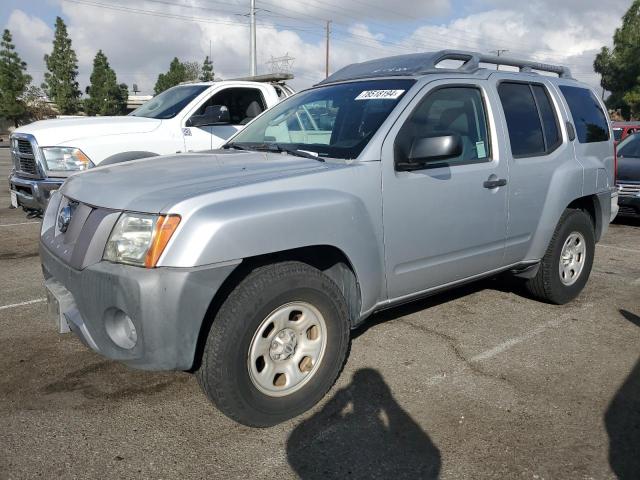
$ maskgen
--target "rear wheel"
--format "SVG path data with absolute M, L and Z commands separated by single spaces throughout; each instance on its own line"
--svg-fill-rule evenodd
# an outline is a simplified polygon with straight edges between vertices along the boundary
M 529 280 L 526 285 L 530 293 L 542 300 L 557 304 L 564 304 L 576 297 L 583 289 L 589 277 L 593 262 L 595 247 L 595 238 L 593 222 L 587 214 L 580 210 L 565 210 L 558 224 L 535 277 Z
M 345 361 L 349 344 L 349 326 L 346 301 L 337 285 L 319 270 L 300 262 L 284 262 L 257 268 L 236 287 L 222 305 L 212 325 L 203 354 L 202 364 L 197 373 L 198 380 L 206 394 L 223 413 L 242 424 L 261 427 L 274 425 L 304 412 L 320 400 L 334 383 Z

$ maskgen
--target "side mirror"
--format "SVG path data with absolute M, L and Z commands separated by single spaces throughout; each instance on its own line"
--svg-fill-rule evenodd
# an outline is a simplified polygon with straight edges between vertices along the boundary
M 423 168 L 426 164 L 433 163 L 437 163 L 460 156 L 463 152 L 463 146 L 461 136 L 452 132 L 448 134 L 413 138 L 408 148 L 400 148 L 400 152 L 401 159 L 396 158 L 396 166 L 401 170 L 409 170 Z
M 194 115 L 185 123 L 189 127 L 195 127 L 230 124 L 230 116 L 228 108 L 223 105 L 211 105 L 207 107 L 202 115 Z

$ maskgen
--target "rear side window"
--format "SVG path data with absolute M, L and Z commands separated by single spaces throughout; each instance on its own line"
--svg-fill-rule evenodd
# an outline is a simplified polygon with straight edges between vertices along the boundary
M 578 139 L 580 143 L 589 143 L 607 141 L 609 140 L 609 129 L 607 119 L 592 91 L 584 88 L 568 86 L 559 86 L 566 100 L 572 115 L 575 126 Z
M 614 128 L 613 131 L 614 135 L 614 139 L 619 142 L 622 138 L 623 134 L 623 129 L 619 128 Z
M 541 85 L 532 85 L 532 89 L 539 109 L 543 127 L 543 131 L 545 138 L 546 148 L 548 151 L 556 148 L 561 142 L 557 118 L 554 112 L 547 90 Z
M 557 118 L 546 90 L 544 86 L 521 83 L 502 82 L 498 87 L 498 91 L 505 115 L 509 134 L 512 153 L 514 157 L 542 156 L 549 153 L 557 147 L 561 142 Z

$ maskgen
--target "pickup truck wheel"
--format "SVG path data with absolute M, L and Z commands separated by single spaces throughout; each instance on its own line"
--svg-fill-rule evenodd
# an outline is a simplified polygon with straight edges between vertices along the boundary
M 566 210 L 560 219 L 536 276 L 528 281 L 526 285 L 530 293 L 542 300 L 557 304 L 565 304 L 574 298 L 581 292 L 589 277 L 593 262 L 595 247 L 595 238 L 593 222 L 587 214 L 580 210 Z
M 199 382 L 206 394 L 223 413 L 242 424 L 258 427 L 272 426 L 306 411 L 319 401 L 333 385 L 343 366 L 348 352 L 350 334 L 347 305 L 341 291 L 331 279 L 315 268 L 301 262 L 284 262 L 257 268 L 237 286 L 223 303 L 214 319 L 204 348 L 201 366 L 197 372 Z

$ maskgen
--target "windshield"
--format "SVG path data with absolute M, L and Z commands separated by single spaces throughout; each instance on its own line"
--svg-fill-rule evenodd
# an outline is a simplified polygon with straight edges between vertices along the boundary
M 620 141 L 622 137 L 623 130 L 620 128 L 615 128 L 613 129 L 614 137 L 615 141 Z
M 635 134 L 629 136 L 622 142 L 618 145 L 617 153 L 619 157 L 640 157 L 640 134 Z
M 157 95 L 137 109 L 129 114 L 133 116 L 161 119 L 169 119 L 174 117 L 188 104 L 201 93 L 210 87 L 209 85 L 184 85 L 173 87 Z
M 403 79 L 371 80 L 318 87 L 298 94 L 284 101 L 266 112 L 240 132 L 228 145 L 252 149 L 264 149 L 274 145 L 284 148 L 312 152 L 320 157 L 328 157 L 344 159 L 352 159 L 357 157 L 406 92 L 416 81 Z

